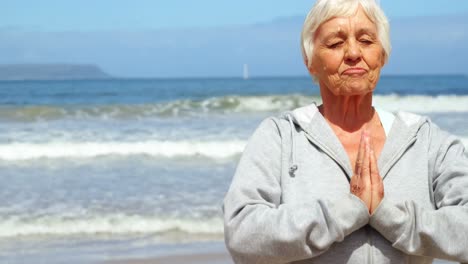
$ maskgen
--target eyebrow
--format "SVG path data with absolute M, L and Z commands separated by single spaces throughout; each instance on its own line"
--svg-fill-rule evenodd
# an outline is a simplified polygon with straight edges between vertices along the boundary
M 361 36 L 359 35 L 367 34 L 371 36 L 372 37 L 376 37 L 377 34 L 374 29 L 373 29 L 366 27 L 365 28 L 361 28 L 358 30 L 356 35 Z M 330 38 L 337 37 L 342 37 L 346 35 L 344 31 L 340 29 L 340 30 L 333 31 L 327 34 L 324 38 L 324 40 L 329 40 Z
M 374 37 L 378 34 L 377 33 L 374 29 L 368 28 L 362 28 L 357 31 L 357 35 L 361 35 L 366 34 L 370 35 Z
M 340 29 L 341 30 L 333 31 L 327 34 L 324 38 L 324 39 L 328 39 L 334 37 L 341 36 L 345 35 L 345 32 L 344 31 Z

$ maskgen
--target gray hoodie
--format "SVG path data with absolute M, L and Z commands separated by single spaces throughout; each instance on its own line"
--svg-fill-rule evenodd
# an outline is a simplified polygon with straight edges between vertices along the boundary
M 263 121 L 249 140 L 224 201 L 225 241 L 235 263 L 357 263 L 432 263 L 434 257 L 468 263 L 468 159 L 464 152 L 464 146 L 457 138 L 443 131 L 424 117 L 402 112 L 396 113 L 390 125 L 386 142 L 378 161 L 379 170 L 384 182 L 385 196 L 377 210 L 371 216 L 362 201 L 350 193 L 349 182 L 353 172 L 349 159 L 343 147 L 314 104 L 285 114 L 278 118 L 269 118 Z

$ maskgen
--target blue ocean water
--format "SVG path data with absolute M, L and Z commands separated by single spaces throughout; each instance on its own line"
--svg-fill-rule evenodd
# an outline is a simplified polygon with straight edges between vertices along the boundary
M 309 77 L 234 79 L 131 79 L 60 81 L 26 81 L 0 82 L 0 190 L 0 259 L 8 263 L 72 263 L 91 263 L 116 258 L 125 258 L 150 256 L 172 250 L 188 243 L 207 243 L 223 241 L 223 230 L 221 212 L 222 198 L 228 187 L 238 159 L 249 136 L 263 118 L 300 106 L 320 101 L 318 89 Z M 404 110 L 427 115 L 445 129 L 461 137 L 462 141 L 468 146 L 468 76 L 382 76 L 374 97 L 375 105 L 391 111 Z

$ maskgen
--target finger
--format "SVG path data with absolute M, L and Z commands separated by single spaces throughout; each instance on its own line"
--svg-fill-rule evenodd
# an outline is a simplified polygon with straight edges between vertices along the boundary
M 379 175 L 378 167 L 374 150 L 372 145 L 371 144 L 370 155 L 370 169 L 371 183 L 372 185 L 376 184 L 380 184 L 381 180 L 380 173 Z
M 367 186 L 370 186 L 371 182 L 370 175 L 370 150 L 369 135 L 367 134 L 365 134 L 364 139 L 365 146 L 364 151 L 364 156 L 362 165 L 361 174 L 360 174 L 364 182 L 364 184 L 367 184 Z
M 381 182 L 382 180 L 380 176 L 377 162 L 377 158 L 375 153 L 374 146 L 372 138 L 369 138 L 370 158 L 370 171 L 372 184 L 376 183 L 376 184 Z
M 370 211 L 371 215 L 378 207 L 382 200 L 384 196 L 384 187 L 383 182 L 378 170 L 377 159 L 375 155 L 375 153 L 371 144 L 370 159 L 371 176 L 372 194 Z
M 365 138 L 364 140 L 365 135 L 365 131 L 364 130 L 361 134 L 361 138 L 359 146 L 358 153 L 355 166 L 355 173 L 359 176 L 361 173 L 365 150 Z

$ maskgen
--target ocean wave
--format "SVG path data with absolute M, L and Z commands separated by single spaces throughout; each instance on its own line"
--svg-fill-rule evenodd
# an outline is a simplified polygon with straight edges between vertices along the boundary
M 420 113 L 432 113 L 455 112 L 468 112 L 468 96 L 445 95 L 441 96 L 430 96 L 416 95 L 410 96 L 388 95 L 383 96 L 381 95 L 375 95 L 373 102 L 375 106 L 380 107 L 389 111 L 400 111 L 398 110 Z
M 468 138 L 465 138 L 464 137 L 460 138 L 461 141 L 464 145 L 466 150 L 465 154 L 467 154 L 468 156 Z
M 62 216 L 46 216 L 30 219 L 16 216 L 12 216 L 5 218 L 0 218 L 0 237 L 35 236 L 59 236 L 82 235 L 108 234 L 113 235 L 140 234 L 162 234 L 172 232 L 178 232 L 188 234 L 223 235 L 223 229 L 222 219 L 219 217 L 197 219 L 183 218 L 164 218 L 153 216 L 148 216 L 117 214 L 111 215 L 103 215 L 92 217 L 73 218 Z
M 246 145 L 245 141 L 239 140 L 232 140 L 230 141 L 157 141 L 135 142 L 59 142 L 37 143 L 13 143 L 0 145 L 0 159 L 7 161 L 19 161 L 46 158 L 52 159 L 63 158 L 90 158 L 102 156 L 117 155 L 121 156 L 138 155 L 146 155 L 150 156 L 171 158 L 178 157 L 189 157 L 198 156 L 215 159 L 224 159 L 232 157 L 241 153 Z
M 240 96 L 234 95 L 209 98 L 201 100 L 178 100 L 167 102 L 151 104 L 102 105 L 62 106 L 56 105 L 40 106 L 2 107 L 0 113 L 0 120 L 21 121 L 21 122 L 51 120 L 66 119 L 133 119 L 153 117 L 172 117 L 211 114 L 247 113 L 256 112 L 279 112 L 292 109 L 315 102 L 321 103 L 321 98 L 317 96 L 310 96 L 294 94 L 289 95 L 247 96 Z M 433 112 L 468 112 L 468 96 L 445 95 L 437 96 L 413 95 L 409 96 L 391 95 L 374 95 L 374 101 L 375 105 L 391 111 L 401 110 L 424 113 Z
M 203 100 L 192 100 L 188 99 L 152 104 L 128 104 L 106 105 L 77 105 L 63 106 L 59 105 L 10 107 L 2 107 L 0 113 L 0 120 L 19 121 L 25 122 L 32 121 L 39 121 L 65 119 L 91 119 L 95 118 L 107 120 L 108 119 L 129 119 L 155 117 L 170 117 L 212 114 L 240 113 L 249 112 L 265 112 L 292 109 L 301 105 L 310 104 L 315 98 L 298 95 L 280 96 L 282 95 L 262 96 L 239 96 L 234 95 L 230 96 L 208 98 Z
M 238 156 L 243 152 L 246 142 L 242 140 L 229 140 L 225 141 L 158 141 L 136 142 L 60 142 L 38 143 L 13 143 L 0 145 L 0 160 L 9 161 L 22 161 L 40 159 L 44 158 L 49 159 L 60 159 L 91 158 L 105 156 L 122 156 L 143 155 L 166 158 L 200 157 L 217 160 L 229 159 Z M 468 148 L 468 138 L 464 137 L 460 137 L 462 143 Z

